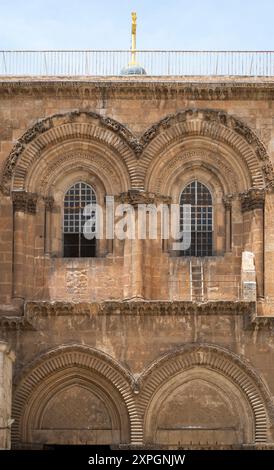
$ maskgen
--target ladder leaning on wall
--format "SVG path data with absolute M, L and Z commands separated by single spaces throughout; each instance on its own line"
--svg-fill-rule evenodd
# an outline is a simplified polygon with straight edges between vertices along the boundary
M 203 264 L 201 260 L 198 259 L 193 262 L 194 261 L 190 260 L 190 297 L 191 301 L 201 302 L 204 301 L 204 273 Z

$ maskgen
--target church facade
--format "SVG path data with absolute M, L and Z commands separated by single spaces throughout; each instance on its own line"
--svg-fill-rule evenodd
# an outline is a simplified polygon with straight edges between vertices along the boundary
M 46 445 L 86 444 L 163 449 L 197 448 L 232 449 L 268 448 L 274 446 L 274 172 L 274 84 L 268 79 L 193 78 L 133 76 L 90 79 L 54 78 L 3 78 L 0 83 L 0 166 L 1 172 L 0 217 L 0 447 L 40 449 Z M 183 250 L 174 250 L 171 236 L 163 237 L 158 214 L 156 236 L 124 238 L 103 236 L 90 239 L 83 237 L 84 206 L 96 202 L 102 209 L 102 219 L 106 219 L 109 200 L 114 206 L 114 223 L 124 215 L 116 210 L 121 203 L 131 207 L 134 221 L 139 222 L 139 205 L 165 206 L 170 213 L 172 204 L 191 204 L 190 246 Z

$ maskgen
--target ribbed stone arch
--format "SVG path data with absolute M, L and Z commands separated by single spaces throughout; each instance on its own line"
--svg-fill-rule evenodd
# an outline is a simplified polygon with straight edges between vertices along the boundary
M 49 149 L 61 142 L 71 139 L 84 139 L 101 143 L 102 146 L 111 150 L 123 161 L 132 181 L 132 185 L 134 185 L 135 173 L 137 140 L 127 127 L 110 118 L 101 116 L 95 112 L 74 111 L 68 113 L 51 116 L 37 122 L 34 126 L 27 130 L 17 142 L 11 151 L 8 157 L 2 173 L 1 190 L 8 195 L 14 180 L 17 186 L 11 189 L 24 188 L 24 180 L 32 163 L 45 149 Z
M 22 423 L 22 418 L 26 406 L 38 387 L 40 385 L 50 380 L 53 383 L 54 376 L 58 374 L 58 382 L 60 382 L 63 373 L 65 378 L 68 370 L 76 367 L 81 375 L 81 370 L 94 373 L 106 380 L 109 386 L 109 391 L 114 388 L 119 394 L 127 409 L 130 425 L 131 444 L 139 445 L 142 441 L 142 426 L 140 422 L 135 404 L 133 392 L 133 379 L 129 371 L 128 371 L 108 354 L 90 347 L 76 344 L 64 345 L 53 349 L 41 355 L 24 368 L 16 386 L 13 402 L 12 415 L 15 420 L 12 429 L 12 442 L 15 447 L 20 441 L 22 429 L 26 424 Z
M 28 173 L 24 180 L 25 189 L 29 192 L 45 195 L 49 194 L 52 186 L 59 177 L 64 175 L 71 167 L 72 171 L 78 167 L 81 167 L 87 171 L 100 177 L 105 186 L 106 190 L 108 194 L 113 194 L 125 191 L 130 187 L 130 178 L 123 162 L 115 159 L 115 155 L 111 154 L 106 155 L 101 145 L 91 142 L 82 141 L 67 141 L 46 152 L 35 162 L 29 168 Z M 23 183 L 14 179 L 14 185 L 19 185 Z M 84 151 L 82 147 L 83 142 L 85 143 Z
M 209 173 L 213 172 L 220 182 L 225 193 L 235 193 L 242 192 L 249 189 L 252 185 L 252 181 L 248 174 L 248 167 L 245 165 L 240 165 L 236 155 L 228 152 L 221 143 L 216 147 L 208 138 L 195 137 L 195 144 L 190 136 L 181 141 L 179 140 L 154 158 L 146 172 L 145 186 L 146 190 L 156 193 L 170 195 L 175 182 L 179 175 L 184 175 L 190 168 L 197 168 L 206 169 Z
M 269 429 L 269 409 L 272 413 L 272 404 L 270 395 L 264 383 L 252 368 L 235 354 L 219 346 L 207 344 L 200 345 L 195 343 L 190 343 L 161 357 L 150 365 L 141 375 L 139 379 L 140 397 L 139 395 L 138 404 L 140 415 L 144 418 L 155 393 L 160 389 L 163 384 L 167 384 L 170 379 L 180 372 L 190 370 L 197 366 L 212 370 L 220 374 L 225 377 L 240 390 L 252 409 L 254 415 L 255 431 L 255 443 L 262 443 L 267 442 Z
M 166 117 L 155 124 L 143 134 L 140 141 L 144 148 L 138 166 L 138 184 L 141 188 L 144 183 L 147 170 L 155 158 L 162 154 L 162 155 L 180 140 L 186 137 L 205 137 L 213 142 L 219 142 L 225 144 L 227 148 L 231 148 L 247 166 L 252 182 L 252 186 L 260 188 L 273 181 L 273 167 L 269 156 L 264 146 L 252 129 L 236 118 L 223 111 L 203 109 L 189 109 Z

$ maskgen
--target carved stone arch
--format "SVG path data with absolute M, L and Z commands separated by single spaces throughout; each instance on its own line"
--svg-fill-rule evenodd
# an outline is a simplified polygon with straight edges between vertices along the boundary
M 180 184 L 176 185 L 172 188 L 170 186 L 170 181 L 167 182 L 167 190 L 166 194 L 171 195 L 174 202 L 179 202 L 181 194 L 188 184 L 195 180 L 199 181 L 207 187 L 211 194 L 213 203 L 220 202 L 223 195 L 230 193 L 231 186 L 227 184 L 224 180 L 216 170 L 216 168 L 209 165 L 204 166 L 201 161 L 194 162 L 196 163 L 190 162 L 184 166 L 184 171 L 182 176 L 180 179 L 179 174 L 177 179 Z
M 191 168 L 204 171 L 212 174 L 219 182 L 225 194 L 234 193 L 238 193 L 253 185 L 250 177 L 247 177 L 248 169 L 246 165 L 239 165 L 238 157 L 229 152 L 222 143 L 217 145 L 207 138 L 201 137 L 187 137 L 180 139 L 154 158 L 147 170 L 145 181 L 145 187 L 150 191 L 162 194 L 172 195 L 172 189 L 176 180 L 181 178 L 185 179 L 185 173 Z
M 24 133 L 14 146 L 8 157 L 2 173 L 1 190 L 8 195 L 11 189 L 24 189 L 24 182 L 31 164 L 43 151 L 68 140 L 72 140 L 83 139 L 88 141 L 97 142 L 104 146 L 118 156 L 124 164 L 129 174 L 133 185 L 135 177 L 136 156 L 139 152 L 138 141 L 127 127 L 116 121 L 110 118 L 101 116 L 97 113 L 84 111 L 74 111 L 63 114 L 57 114 L 46 118 L 38 122 Z
M 216 143 L 221 144 L 234 154 L 238 156 L 239 162 L 246 170 L 248 174 L 247 176 L 250 180 L 250 187 L 262 188 L 273 181 L 273 170 L 270 158 L 264 146 L 252 129 L 236 118 L 223 111 L 202 109 L 191 109 L 165 117 L 154 125 L 144 133 L 140 140 L 144 148 L 138 166 L 138 170 L 139 186 L 147 184 L 146 176 L 149 169 L 155 159 L 163 158 L 167 151 L 176 145 L 178 141 L 182 141 L 187 138 L 191 138 L 195 148 L 195 139 L 200 138 L 210 140 L 212 144 Z
M 77 168 L 84 168 L 88 173 L 92 173 L 100 178 L 105 187 L 107 194 L 117 194 L 127 190 L 130 186 L 130 179 L 127 170 L 122 162 L 114 155 L 110 153 L 106 155 L 103 147 L 93 142 L 85 142 L 83 150 L 83 141 L 68 141 L 57 146 L 43 153 L 40 158 L 31 165 L 24 182 L 26 190 L 33 193 L 39 193 L 44 196 L 50 195 L 55 182 L 60 176 L 65 175 Z
M 132 388 L 133 379 L 130 373 L 115 360 L 105 353 L 90 347 L 76 344 L 60 346 L 42 354 L 25 368 L 17 381 L 14 395 L 12 416 L 15 420 L 12 429 L 12 440 L 13 446 L 17 446 L 26 440 L 33 440 L 31 429 L 36 429 L 39 435 L 39 427 L 45 420 L 46 411 L 51 405 L 53 399 L 62 391 L 72 386 L 87 390 L 92 386 L 92 393 L 102 398 L 106 398 L 102 405 L 109 410 L 108 417 L 111 422 L 120 427 L 121 434 L 119 440 L 125 443 L 137 444 L 142 442 L 142 430 L 135 404 Z
M 165 387 L 168 395 L 168 384 L 176 379 L 179 384 L 187 379 L 192 379 L 191 375 L 199 369 L 201 371 L 200 376 L 201 379 L 204 370 L 209 378 L 212 371 L 214 378 L 210 382 L 218 384 L 218 376 L 220 379 L 220 389 L 222 389 L 222 383 L 231 384 L 231 393 L 234 392 L 239 396 L 236 401 L 242 400 L 243 409 L 249 409 L 252 416 L 253 423 L 247 423 L 246 426 L 250 426 L 249 435 L 252 441 L 247 443 L 259 443 L 268 442 L 269 436 L 269 415 L 272 414 L 273 406 L 270 394 L 265 384 L 257 374 L 252 367 L 235 354 L 219 346 L 207 344 L 193 344 L 188 344 L 170 353 L 166 354 L 149 366 L 142 374 L 139 380 L 140 394 L 138 399 L 138 403 L 140 414 L 144 420 L 144 436 L 145 440 L 148 432 L 148 424 L 154 408 L 156 402 L 159 402 L 161 394 Z

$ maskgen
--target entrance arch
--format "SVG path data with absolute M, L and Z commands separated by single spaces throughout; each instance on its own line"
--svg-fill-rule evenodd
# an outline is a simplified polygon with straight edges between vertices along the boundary
M 188 344 L 178 350 L 164 356 L 154 363 L 142 374 L 140 388 L 139 408 L 144 420 L 144 443 L 173 448 L 182 445 L 204 446 L 208 445 L 221 446 L 233 445 L 240 446 L 245 444 L 266 443 L 269 438 L 269 428 L 268 407 L 271 402 L 270 396 L 264 384 L 250 366 L 235 354 L 219 346 L 211 345 Z
M 90 444 L 105 445 L 127 443 L 138 443 L 138 439 L 131 430 L 131 422 L 136 420 L 136 412 L 130 384 L 131 378 L 129 373 L 107 354 L 85 346 L 74 345 L 60 347 L 43 355 L 36 361 L 30 365 L 23 375 L 16 389 L 13 404 L 13 416 L 15 420 L 12 430 L 12 447 L 18 447 L 25 445 L 32 447 L 42 446 L 46 444 Z

